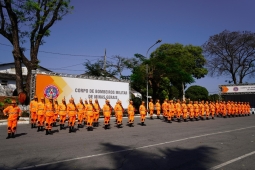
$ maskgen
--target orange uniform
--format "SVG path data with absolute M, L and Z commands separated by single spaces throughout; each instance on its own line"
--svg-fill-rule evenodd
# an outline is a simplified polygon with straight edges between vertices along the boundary
M 225 117 L 226 117 L 227 113 L 227 106 L 224 101 L 221 105 L 222 116 Z
M 177 118 L 180 122 L 181 110 L 181 105 L 178 101 L 175 105 L 175 109 L 177 116 Z
M 45 127 L 46 131 L 46 135 L 50 130 L 51 131 L 53 123 L 54 111 L 54 107 L 53 103 L 47 102 L 49 103 L 45 104 L 45 111 L 44 109 L 46 120 Z M 47 131 L 48 129 L 48 132 Z
M 103 107 L 104 121 L 105 127 L 107 127 L 108 126 L 110 122 L 110 118 L 112 110 L 111 106 L 107 104 L 106 103 Z
M 14 133 L 13 134 L 13 138 L 14 136 L 14 134 L 17 128 L 17 122 L 19 118 L 20 117 L 22 112 L 20 108 L 17 106 L 13 107 L 15 106 L 9 106 L 3 110 L 4 115 L 8 115 L 9 116 L 8 118 L 8 122 L 7 126 L 8 134 Z
M 209 105 L 207 101 L 204 105 L 205 115 L 206 113 L 206 118 L 209 119 L 210 111 Z
M 94 115 L 94 120 L 95 126 L 98 126 L 98 122 L 100 114 L 100 108 L 99 103 L 94 102 L 96 103 L 92 104 L 94 105 L 94 110 L 95 108 Z
M 67 113 L 67 108 L 66 104 L 61 103 L 60 105 L 59 103 L 58 110 L 60 112 L 58 112 L 60 120 L 60 129 L 63 129 L 64 127 L 65 122 Z
M 150 117 L 152 118 L 153 117 L 154 109 L 154 105 L 152 101 L 150 101 L 149 104 L 149 109 Z
M 156 104 L 156 110 L 157 116 L 159 119 L 161 108 L 161 106 L 158 100 Z
M 141 124 L 144 125 L 146 113 L 146 109 L 144 105 L 140 105 L 139 110 L 139 111 L 141 118 Z
M 38 125 L 41 129 L 42 130 L 43 125 L 44 127 L 45 113 L 45 103 L 43 102 L 39 102 L 37 105 L 37 110 L 36 114 L 37 112 Z
M 130 125 L 132 125 L 134 122 L 134 111 L 135 111 L 134 107 L 132 103 L 130 103 L 128 107 L 128 117 L 129 121 L 128 119 Z
M 115 108 L 115 112 L 117 119 L 117 124 L 118 126 L 122 125 L 123 111 L 122 107 L 120 103 L 119 103 L 117 104 L 116 104 Z
M 166 99 L 162 105 L 163 115 L 163 117 L 166 117 L 167 115 L 167 107 L 166 109 L 167 104 Z
M 186 104 L 187 103 L 182 103 L 181 106 L 182 111 L 183 115 L 183 118 L 185 122 L 187 118 L 187 116 L 188 108 Z
M 209 104 L 210 112 L 213 120 L 214 118 L 215 111 L 216 109 L 215 110 L 216 106 L 212 103 Z
M 69 103 L 67 106 L 67 114 L 69 118 L 69 128 L 72 127 L 72 130 L 75 124 L 77 112 L 76 106 L 72 103 Z
M 34 100 L 33 99 L 30 103 L 30 110 L 31 124 L 32 126 L 30 127 L 34 128 L 37 120 L 37 116 L 36 111 L 38 102 Z
M 218 100 L 215 105 L 215 111 L 217 116 L 219 116 L 220 108 L 220 103 L 219 105 Z
M 87 115 L 87 109 L 88 103 L 85 99 L 85 105 L 84 103 L 85 107 L 84 114 L 83 120 L 84 118 L 84 126 L 87 122 L 87 118 L 88 120 Z
M 194 118 L 194 111 L 193 104 L 191 103 L 189 103 L 188 106 L 189 118 L 192 119 Z
M 199 106 L 196 101 L 193 106 L 194 110 L 194 114 L 195 112 L 194 116 L 197 120 L 198 119 L 199 113 Z
M 79 103 L 76 105 L 78 112 L 78 127 L 80 127 L 83 121 L 84 114 L 85 110 L 85 105 L 83 103 Z
M 55 103 L 54 105 L 54 109 L 53 122 L 53 126 L 56 127 L 57 117 L 58 119 L 58 103 Z
M 204 103 L 202 101 L 199 105 L 200 112 L 199 115 L 202 119 L 204 118 L 205 108 L 204 107 Z
M 87 123 L 88 129 L 90 129 L 93 130 L 91 129 L 93 124 L 94 116 L 93 111 L 94 113 L 93 104 L 88 104 L 87 107 L 86 112 L 87 110 Z

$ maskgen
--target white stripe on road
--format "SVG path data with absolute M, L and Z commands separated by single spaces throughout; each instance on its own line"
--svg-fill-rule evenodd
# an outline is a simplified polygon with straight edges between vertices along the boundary
M 149 145 L 139 147 L 135 148 L 127 149 L 118 151 L 103 153 L 92 155 L 80 157 L 69 159 L 52 162 L 41 164 L 30 166 L 19 168 L 16 169 L 32 169 L 32 168 L 44 166 L 51 165 L 59 163 L 67 162 L 77 160 L 85 159 L 89 158 L 96 157 L 113 154 L 117 153 L 124 152 L 141 149 L 158 146 L 172 143 L 189 140 L 189 139 L 193 139 L 203 137 L 215 135 L 227 133 L 243 130 L 254 128 L 255 128 L 255 126 L 252 126 L 248 127 L 231 130 L 218 132 L 206 134 L 201 135 L 197 136 L 194 136 L 186 138 L 170 141 Z
M 227 165 L 242 159 L 244 158 L 252 155 L 255 154 L 255 151 L 252 152 L 244 155 L 231 160 L 226 162 L 213 167 L 208 170 L 215 170 Z

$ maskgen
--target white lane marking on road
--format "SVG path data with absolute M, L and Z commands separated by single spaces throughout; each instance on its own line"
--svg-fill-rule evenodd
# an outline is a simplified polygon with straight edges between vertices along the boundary
M 183 141 L 191 139 L 193 139 L 208 136 L 216 135 L 221 134 L 233 132 L 237 131 L 244 130 L 252 128 L 255 128 L 255 126 L 251 126 L 249 127 L 242 128 L 231 130 L 218 132 L 206 134 L 195 136 L 190 137 L 176 140 L 170 141 L 165 142 L 156 144 L 149 145 L 133 148 L 117 151 L 110 152 L 97 154 L 93 155 L 91 155 L 80 157 L 69 159 L 52 162 L 30 166 L 20 168 L 16 168 L 19 170 L 24 169 L 29 169 L 33 168 L 38 167 L 49 165 L 66 162 L 77 160 L 84 159 L 101 156 L 118 153 L 123 152 L 124 152 L 141 149 L 158 146 L 167 144 L 172 143 Z
M 252 152 L 247 154 L 246 154 L 242 156 L 236 158 L 228 161 L 224 163 L 220 164 L 209 169 L 210 170 L 215 170 L 225 166 L 232 163 L 242 159 L 244 158 L 252 155 L 255 154 L 255 151 Z

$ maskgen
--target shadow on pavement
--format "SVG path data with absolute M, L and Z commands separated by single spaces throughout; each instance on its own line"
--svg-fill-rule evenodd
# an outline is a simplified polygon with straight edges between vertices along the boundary
M 160 146 L 156 147 L 152 147 L 136 149 L 129 148 L 124 146 L 116 145 L 109 143 L 102 143 L 103 148 L 102 151 L 110 154 L 105 154 L 98 156 L 93 156 L 83 159 L 65 162 L 60 160 L 60 162 L 41 166 L 28 168 L 31 169 L 39 169 L 43 170 L 54 169 L 81 169 L 110 170 L 114 169 L 125 170 L 144 170 L 142 169 L 151 170 L 167 170 L 165 169 L 174 170 L 205 170 L 210 168 L 211 163 L 215 162 L 216 154 L 215 150 L 217 149 L 205 146 L 202 146 L 192 149 L 177 148 Z M 22 163 L 14 165 L 11 169 L 16 168 L 26 167 L 30 165 L 40 165 L 42 158 L 37 161 L 35 159 L 24 161 Z M 49 156 L 48 158 L 42 159 L 49 163 L 56 161 L 57 160 L 51 160 Z M 10 169 L 4 165 L 0 164 L 0 169 Z

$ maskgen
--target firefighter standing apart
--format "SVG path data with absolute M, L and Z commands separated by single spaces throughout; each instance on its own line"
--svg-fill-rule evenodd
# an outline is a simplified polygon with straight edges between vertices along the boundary
M 16 101 L 12 101 L 11 104 L 11 106 L 9 106 L 3 110 L 4 115 L 7 116 L 8 116 L 8 122 L 7 127 L 8 131 L 8 135 L 6 139 L 8 139 L 12 137 L 13 138 L 15 138 L 14 134 L 17 128 L 17 122 L 19 119 L 22 113 L 21 109 L 18 107 Z
M 33 99 L 30 103 L 30 108 L 31 122 L 31 128 L 36 128 L 37 115 L 36 112 L 38 101 L 38 97 L 36 96 L 34 96 L 34 101 Z

